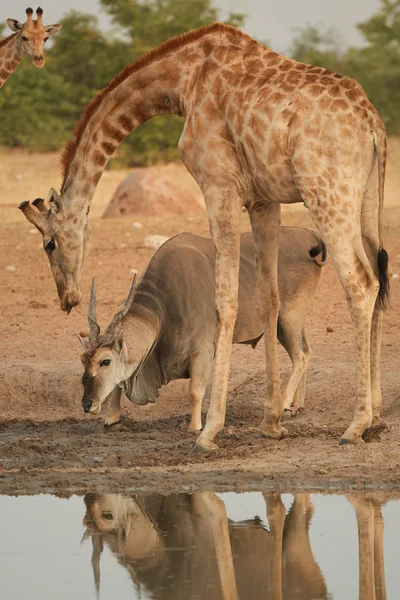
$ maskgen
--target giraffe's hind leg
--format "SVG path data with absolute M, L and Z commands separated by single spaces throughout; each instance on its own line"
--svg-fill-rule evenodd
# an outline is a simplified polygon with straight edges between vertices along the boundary
M 371 358 L 371 327 L 373 314 L 379 288 L 379 282 L 375 275 L 363 246 L 360 224 L 354 219 L 352 223 L 343 219 L 333 219 L 333 223 L 321 216 L 321 211 L 310 205 L 310 213 L 326 244 L 345 292 L 352 318 L 355 333 L 357 370 L 356 383 L 356 399 L 353 417 L 352 421 L 342 437 L 341 443 L 355 443 L 359 441 L 365 430 L 371 426 L 372 419 L 371 370 L 370 366 Z

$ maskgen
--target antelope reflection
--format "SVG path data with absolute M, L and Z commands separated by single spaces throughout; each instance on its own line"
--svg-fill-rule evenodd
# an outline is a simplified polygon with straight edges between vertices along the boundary
M 328 598 L 326 584 L 312 553 L 309 537 L 309 528 L 314 509 L 308 493 L 297 493 L 287 516 L 280 494 L 264 494 L 269 531 L 259 517 L 238 523 L 228 520 L 224 503 L 212 491 L 192 494 L 164 496 L 157 494 L 126 497 L 117 494 L 85 495 L 86 513 L 83 523 L 87 528 L 84 538 L 91 537 L 93 546 L 92 564 L 98 596 L 100 588 L 100 557 L 104 542 L 129 572 L 136 587 L 144 586 L 156 600 L 207 598 L 211 600 L 265 599 L 274 600 L 322 600 Z

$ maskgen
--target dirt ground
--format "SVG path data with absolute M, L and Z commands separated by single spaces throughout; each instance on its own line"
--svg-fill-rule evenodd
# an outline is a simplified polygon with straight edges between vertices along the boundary
M 220 450 L 201 456 L 187 456 L 196 438 L 186 430 L 190 412 L 187 381 L 174 382 L 164 388 L 156 405 L 137 407 L 124 400 L 122 424 L 105 433 L 101 417 L 85 416 L 81 409 L 80 348 L 74 331 L 87 331 L 86 314 L 91 277 L 97 279 L 98 321 L 104 327 L 127 295 L 133 268 L 142 271 L 153 251 L 143 245 L 146 234 L 172 235 L 186 230 L 208 236 L 208 224 L 205 214 L 101 220 L 99 216 L 127 171 L 107 171 L 99 186 L 92 210 L 93 240 L 83 279 L 84 302 L 68 316 L 60 311 L 55 286 L 41 244 L 41 237 L 15 208 L 23 200 L 45 194 L 49 185 L 59 185 L 57 156 L 0 151 L 0 333 L 4 352 L 0 367 L 0 493 L 79 492 L 98 489 L 126 491 L 134 489 L 179 490 L 276 489 L 283 491 L 297 489 L 400 488 L 400 383 L 399 340 L 400 204 L 398 200 L 400 141 L 391 139 L 385 215 L 385 242 L 395 276 L 392 282 L 391 308 L 385 315 L 382 354 L 383 416 L 389 427 L 377 441 L 352 447 L 337 445 L 351 418 L 355 387 L 355 365 L 353 335 L 344 295 L 331 264 L 324 267 L 314 304 L 309 308 L 309 335 L 314 352 L 309 371 L 305 412 L 286 422 L 290 436 L 278 442 L 263 439 L 256 428 L 262 418 L 265 387 L 263 347 L 236 346 L 233 353 L 226 426 L 216 440 Z M 181 165 L 176 164 L 158 168 L 161 174 L 201 198 L 199 190 Z M 283 211 L 283 225 L 312 226 L 305 208 L 298 206 Z M 280 348 L 282 382 L 289 374 L 289 360 Z M 242 215 L 242 231 L 249 230 L 247 215 Z M 209 385 L 204 406 L 205 414 L 210 394 Z

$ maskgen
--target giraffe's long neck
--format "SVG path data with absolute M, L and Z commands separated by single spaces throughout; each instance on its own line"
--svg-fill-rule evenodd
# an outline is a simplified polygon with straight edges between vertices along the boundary
M 20 63 L 24 57 L 20 49 L 18 33 L 8 37 L 8 41 L 4 40 L 5 43 L 0 46 L 0 89 L 3 85 Z
M 66 170 L 61 192 L 76 213 L 85 212 L 90 204 L 97 184 L 108 162 L 126 136 L 142 123 L 160 114 L 176 114 L 184 116 L 185 112 L 181 81 L 182 74 L 186 70 L 180 61 L 179 52 L 155 61 L 123 78 L 120 83 L 112 89 L 107 88 L 97 108 L 87 108 L 89 116 L 85 124 L 85 117 L 79 126 L 83 128 L 64 156 Z

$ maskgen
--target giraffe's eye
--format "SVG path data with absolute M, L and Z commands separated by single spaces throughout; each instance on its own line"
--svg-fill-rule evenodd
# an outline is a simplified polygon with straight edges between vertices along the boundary
M 105 359 L 101 361 L 100 366 L 109 366 L 111 362 L 110 359 Z
M 113 520 L 113 515 L 112 513 L 107 511 L 103 511 L 102 514 L 102 518 L 106 520 Z
M 22 35 L 21 37 L 22 41 L 28 41 L 28 38 L 26 36 Z
M 55 247 L 55 243 L 54 238 L 51 238 L 47 243 L 45 246 L 45 250 L 47 253 L 51 253 L 54 251 Z

